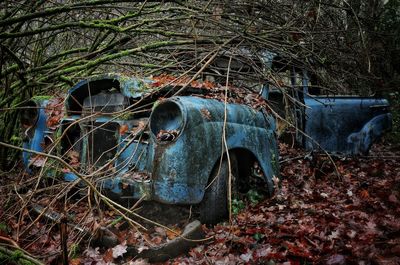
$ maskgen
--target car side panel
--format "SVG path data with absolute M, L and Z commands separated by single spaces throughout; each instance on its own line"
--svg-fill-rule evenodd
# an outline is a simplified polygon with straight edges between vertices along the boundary
M 44 139 L 46 135 L 50 135 L 53 133 L 49 131 L 46 123 L 47 119 L 45 112 L 45 106 L 47 105 L 47 101 L 39 102 L 40 106 L 38 113 L 38 119 L 34 127 L 30 129 L 34 131 L 34 135 L 30 140 L 29 138 L 23 141 L 23 148 L 36 151 L 41 152 L 43 151 Z M 25 151 L 22 153 L 23 161 L 24 165 L 27 171 L 30 172 L 29 166 L 31 162 L 31 158 L 34 156 L 30 153 Z
M 271 192 L 272 190 L 272 177 L 278 174 L 277 158 L 278 156 L 274 131 L 275 127 L 274 121 L 266 117 L 260 112 L 255 111 L 245 106 L 232 104 L 227 106 L 227 122 L 224 124 L 224 104 L 218 101 L 199 99 L 191 97 L 183 97 L 176 100 L 185 107 L 188 115 L 186 127 L 182 133 L 175 142 L 158 143 L 154 139 L 154 154 L 152 175 L 154 184 L 154 199 L 161 202 L 188 204 L 200 202 L 202 198 L 212 170 L 223 153 L 222 139 L 224 126 L 226 126 L 226 137 L 228 149 L 242 148 L 250 151 L 258 159 L 267 179 Z M 256 125 L 263 125 L 262 128 Z
M 305 132 L 307 136 L 304 141 L 305 148 L 308 150 L 315 150 L 322 149 L 329 152 L 336 152 L 350 154 L 355 154 L 360 153 L 361 149 L 354 143 L 348 140 L 350 135 L 361 131 L 368 122 L 380 115 L 386 115 L 386 123 L 375 128 L 380 131 L 375 134 L 381 136 L 384 131 L 390 129 L 391 117 L 388 113 L 388 103 L 385 99 L 380 99 L 356 97 L 306 97 L 304 100 L 306 106 L 305 113 Z M 369 147 L 373 142 L 365 144 Z M 380 137 L 369 138 L 375 140 Z

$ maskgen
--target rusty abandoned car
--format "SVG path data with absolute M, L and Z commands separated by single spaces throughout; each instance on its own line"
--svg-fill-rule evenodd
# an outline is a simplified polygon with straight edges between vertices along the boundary
M 278 154 L 275 133 L 275 122 L 272 116 L 240 104 L 226 104 L 216 100 L 190 96 L 177 96 L 155 102 L 151 97 L 142 97 L 146 87 L 153 81 L 128 78 L 116 75 L 109 75 L 87 79 L 80 82 L 70 90 L 65 101 L 65 116 L 60 121 L 58 134 L 62 136 L 60 141 L 59 156 L 71 164 L 79 160 L 79 170 L 85 173 L 98 170 L 98 184 L 112 196 L 134 199 L 142 198 L 167 204 L 198 204 L 200 219 L 210 224 L 228 215 L 227 206 L 228 155 L 232 171 L 241 183 L 240 187 L 244 189 L 254 161 L 258 162 L 265 178 L 264 183 L 270 193 L 273 188 L 272 178 L 278 175 Z M 41 106 L 34 112 L 30 109 L 22 112 L 22 122 L 27 129 L 24 145 L 26 149 L 43 151 L 43 141 L 57 133 L 48 128 L 46 113 L 47 100 L 38 100 L 29 102 L 29 106 Z M 24 164 L 29 167 L 34 156 L 24 151 Z M 73 181 L 78 177 L 70 172 L 64 172 L 64 180 Z M 226 144 L 222 138 L 225 129 Z M 225 143 L 228 152 L 223 152 Z M 135 111 L 129 111 L 134 105 Z
M 242 192 L 248 191 L 250 182 L 259 181 L 270 194 L 273 190 L 275 177 L 279 177 L 279 158 L 277 146 L 275 117 L 262 110 L 258 111 L 242 104 L 226 104 L 217 100 L 192 96 L 176 96 L 159 100 L 157 94 L 144 97 L 154 81 L 128 78 L 112 74 L 85 79 L 69 90 L 65 103 L 65 112 L 56 130 L 49 128 L 46 107 L 50 101 L 46 99 L 34 99 L 26 105 L 38 108 L 22 110 L 21 119 L 25 134 L 24 148 L 39 151 L 45 151 L 43 143 L 49 138 L 61 137 L 58 155 L 83 173 L 98 171 L 96 182 L 113 197 L 150 200 L 165 204 L 196 205 L 202 222 L 214 223 L 226 217 L 228 213 L 227 184 L 230 171 L 235 185 Z M 320 149 L 347 154 L 367 153 L 373 142 L 379 139 L 392 126 L 387 100 L 376 98 L 311 96 L 308 92 L 308 78 L 306 72 L 292 73 L 291 86 L 297 86 L 292 95 L 304 104 L 294 108 L 296 123 L 309 137 L 297 133 L 296 138 L 306 149 Z M 271 86 L 265 85 L 263 91 L 266 99 L 273 101 L 280 97 L 280 93 Z M 27 171 L 31 168 L 36 156 L 24 151 L 23 158 Z M 62 173 L 65 180 L 72 181 L 77 179 L 76 174 L 66 171 Z M 255 177 L 252 172 L 255 162 L 263 172 Z

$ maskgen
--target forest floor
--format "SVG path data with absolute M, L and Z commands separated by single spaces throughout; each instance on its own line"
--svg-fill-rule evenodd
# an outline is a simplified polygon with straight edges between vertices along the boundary
M 231 223 L 221 223 L 212 227 L 202 226 L 207 238 L 211 237 L 210 241 L 199 244 L 186 253 L 162 264 L 328 264 L 332 265 L 347 264 L 400 264 L 400 147 L 387 144 L 375 145 L 367 157 L 342 158 L 334 157 L 336 169 L 326 155 L 312 155 L 284 144 L 280 144 L 281 164 L 281 187 L 272 198 L 261 200 L 254 196 L 244 203 L 246 207 L 242 211 L 236 202 L 234 211 L 241 210 L 233 218 Z M 149 245 L 156 245 L 173 239 L 177 235 L 162 227 L 153 227 L 145 232 L 133 229 L 122 224 L 118 214 L 111 209 L 93 210 L 95 202 L 91 201 L 93 207 L 88 207 L 88 198 L 82 199 L 73 196 L 68 199 L 54 201 L 54 194 L 46 187 L 35 187 L 29 176 L 11 173 L 2 173 L 0 180 L 0 247 L 11 249 L 22 249 L 37 259 L 49 264 L 61 264 L 61 239 L 58 225 L 43 217 L 39 218 L 27 207 L 34 203 L 57 210 L 64 209 L 74 222 L 90 231 L 97 231 L 101 227 L 108 227 L 116 235 L 117 245 L 111 247 L 89 246 L 88 242 L 95 239 L 83 235 L 70 227 L 68 231 L 69 264 L 148 264 L 146 260 L 135 258 L 128 250 L 128 245 L 137 245 L 140 252 Z M 179 234 L 181 225 L 169 226 Z M 37 189 L 36 196 L 29 197 L 33 188 Z M 23 191 L 18 187 L 25 184 L 28 188 Z

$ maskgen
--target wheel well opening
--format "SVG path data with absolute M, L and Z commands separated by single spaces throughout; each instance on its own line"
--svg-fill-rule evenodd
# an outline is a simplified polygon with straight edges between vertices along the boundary
M 229 154 L 233 155 L 235 159 L 231 159 L 231 163 L 234 162 L 233 169 L 237 173 L 236 182 L 236 187 L 238 188 L 238 192 L 245 193 L 252 189 L 265 190 L 269 195 L 268 183 L 260 164 L 256 156 L 250 151 L 246 149 L 242 148 L 237 148 L 229 150 Z M 220 156 L 214 165 L 207 183 L 208 187 L 213 180 L 212 173 L 219 168 L 221 158 Z M 227 155 L 225 152 L 222 157 L 224 159 Z
M 249 181 L 254 165 L 258 161 L 254 155 L 254 154 L 247 150 L 245 149 L 240 148 L 231 150 L 236 156 L 238 173 L 237 186 L 239 190 L 239 192 L 247 192 L 250 188 Z
M 263 191 L 267 192 L 269 195 L 268 189 L 268 183 L 265 176 L 260 164 L 256 156 L 250 151 L 242 148 L 237 148 L 239 149 L 234 149 L 230 151 L 234 153 L 236 158 L 237 164 L 238 174 L 237 185 L 239 193 L 245 193 L 252 189 Z

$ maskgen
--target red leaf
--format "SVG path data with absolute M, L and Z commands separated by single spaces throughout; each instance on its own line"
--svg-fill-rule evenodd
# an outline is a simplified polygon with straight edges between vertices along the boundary
M 69 265 L 80 265 L 81 263 L 81 259 L 79 258 L 74 258 L 76 259 L 72 259 L 69 261 Z
M 368 199 L 369 198 L 369 194 L 367 190 L 363 189 L 362 191 L 361 189 L 360 196 L 360 197 L 364 199 Z
M 105 262 L 107 263 L 113 261 L 114 257 L 113 259 L 113 250 L 111 249 L 107 249 L 103 256 L 104 263 Z
M 46 124 L 48 128 L 53 129 L 53 130 L 57 128 L 60 122 L 64 115 L 64 98 L 60 97 L 56 97 L 49 100 L 46 106 L 45 111 L 46 116 L 47 114 L 47 119 Z
M 124 124 L 121 126 L 120 125 L 119 132 L 120 136 L 121 135 L 125 134 L 128 130 L 129 129 L 128 125 Z

